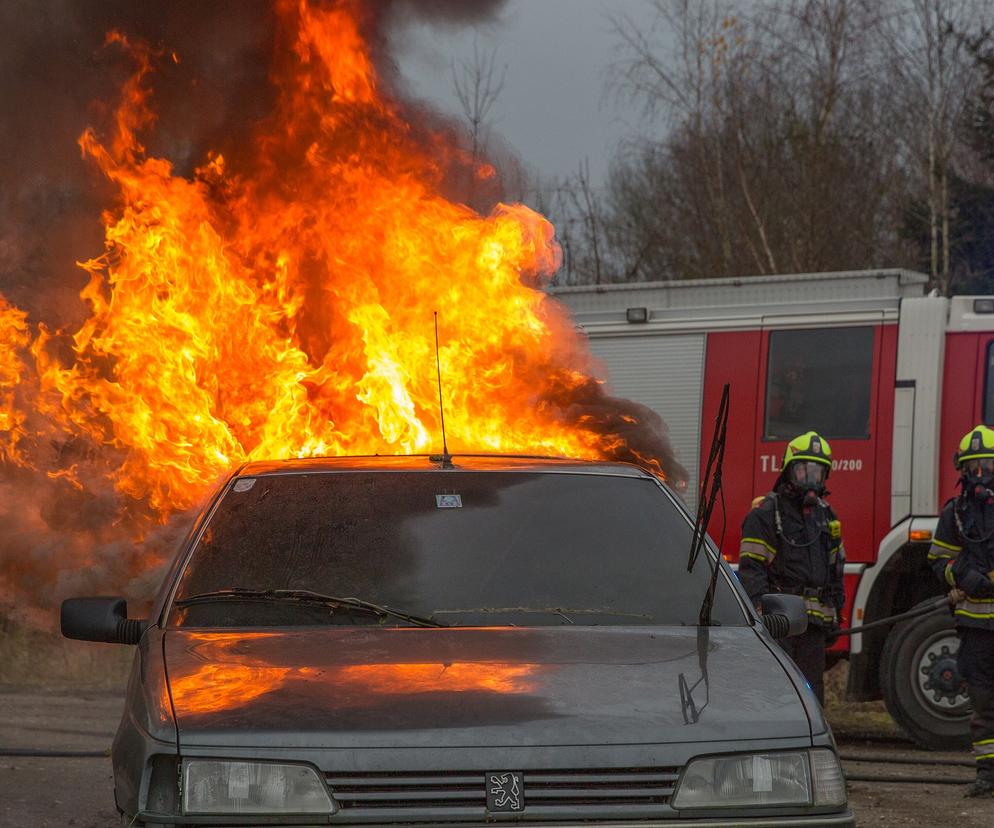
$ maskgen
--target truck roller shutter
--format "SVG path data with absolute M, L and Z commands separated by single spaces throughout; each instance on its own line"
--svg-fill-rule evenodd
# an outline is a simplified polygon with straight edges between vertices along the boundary
M 682 334 L 676 335 L 651 334 L 632 336 L 591 336 L 589 341 L 592 352 L 608 367 L 608 389 L 611 394 L 627 398 L 646 405 L 658 413 L 666 423 L 677 458 L 688 469 L 689 477 L 684 499 L 692 513 L 696 508 L 698 461 L 700 454 L 700 424 L 705 347 L 705 334 Z

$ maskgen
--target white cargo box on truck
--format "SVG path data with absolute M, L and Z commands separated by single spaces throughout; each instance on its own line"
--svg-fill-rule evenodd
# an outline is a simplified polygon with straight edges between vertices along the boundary
M 795 274 L 729 279 L 692 280 L 551 288 L 548 292 L 569 308 L 578 327 L 586 333 L 593 353 L 606 364 L 609 392 L 641 402 L 659 413 L 668 426 L 677 457 L 691 473 L 684 496 L 691 510 L 695 509 L 702 431 L 711 434 L 700 417 L 708 332 L 867 323 L 897 322 L 901 299 L 923 296 L 927 276 L 901 269 L 814 274 Z

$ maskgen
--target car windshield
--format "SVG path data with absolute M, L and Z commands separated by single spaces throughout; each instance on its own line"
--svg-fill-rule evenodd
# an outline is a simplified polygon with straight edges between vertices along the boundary
M 511 625 L 695 625 L 711 568 L 702 558 L 692 574 L 685 571 L 692 530 L 684 516 L 652 479 L 573 473 L 443 471 L 359 472 L 349 471 L 239 477 L 230 484 L 194 549 L 175 595 L 171 624 L 186 627 L 306 625 L 319 623 L 412 625 L 429 621 L 446 626 Z M 712 623 L 743 624 L 747 622 L 728 583 L 720 576 Z

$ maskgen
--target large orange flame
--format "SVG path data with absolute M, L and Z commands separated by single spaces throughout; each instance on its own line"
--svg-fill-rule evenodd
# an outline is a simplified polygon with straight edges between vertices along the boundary
M 18 383 L 28 342 L 24 313 L 0 303 L 0 460 L 25 462 L 18 450 L 31 436 L 41 446 L 55 438 L 102 447 L 104 473 L 128 506 L 130 533 L 194 504 L 220 475 L 246 459 L 323 455 L 432 452 L 443 447 L 432 314 L 438 311 L 442 392 L 449 450 L 540 453 L 593 459 L 626 454 L 663 473 L 658 459 L 621 436 L 636 421 L 615 411 L 606 423 L 590 413 L 600 391 L 588 354 L 565 312 L 540 289 L 561 261 L 551 224 L 526 206 L 499 204 L 486 216 L 444 195 L 457 168 L 487 180 L 494 169 L 468 155 L 447 132 L 419 126 L 382 87 L 368 43 L 371 5 L 357 0 L 276 0 L 275 107 L 234 161 L 213 153 L 190 178 L 177 174 L 169 160 L 149 154 L 138 137 L 154 123 L 152 77 L 160 55 L 116 32 L 107 39 L 130 54 L 137 70 L 125 85 L 108 135 L 88 128 L 78 140 L 83 153 L 118 190 L 119 203 L 105 214 L 105 252 L 80 264 L 90 277 L 82 295 L 90 315 L 73 335 L 41 329 L 32 346 L 37 394 L 30 409 L 47 424 L 30 431 L 10 389 Z M 87 484 L 68 460 L 51 474 L 82 490 Z
M 586 380 L 573 374 L 577 344 L 570 327 L 539 290 L 522 282 L 522 273 L 541 279 L 555 270 L 559 254 L 550 224 L 525 206 L 500 206 L 487 218 L 438 195 L 440 167 L 412 137 L 393 104 L 377 95 L 376 77 L 358 30 L 358 6 L 348 2 L 319 11 L 304 3 L 284 2 L 279 10 L 294 39 L 291 77 L 281 79 L 279 114 L 260 136 L 254 172 L 229 173 L 222 157 L 215 157 L 190 180 L 176 176 L 166 159 L 146 157 L 134 131 L 151 120 L 144 81 L 152 66 L 147 49 L 131 47 L 140 68 L 125 89 L 112 140 L 103 143 L 91 129 L 79 139 L 84 153 L 119 187 L 123 207 L 107 217 L 107 253 L 82 264 L 92 277 L 83 294 L 93 313 L 74 338 L 76 361 L 69 367 L 46 363 L 43 386 L 59 394 L 62 424 L 128 450 L 116 477 L 118 488 L 164 512 L 187 507 L 222 471 L 245 459 L 323 454 L 417 453 L 442 447 L 431 311 L 440 310 L 440 355 L 450 448 L 598 456 L 598 436 L 556 421 L 555 412 L 534 407 L 544 385 Z
M 19 354 L 30 342 L 25 313 L 10 305 L 0 293 L 0 461 L 19 463 L 24 462 L 16 444 L 25 436 L 25 413 L 16 406 L 14 390 L 20 383 L 26 367 Z

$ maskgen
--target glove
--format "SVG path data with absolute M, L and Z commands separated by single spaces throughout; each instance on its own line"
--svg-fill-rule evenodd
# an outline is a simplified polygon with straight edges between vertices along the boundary
M 955 586 L 948 594 L 949 606 L 954 607 L 961 601 L 965 599 L 966 593 L 961 589 Z
M 994 586 L 985 573 L 973 568 L 962 555 L 954 560 L 951 568 L 957 587 L 966 591 L 967 595 L 982 596 L 989 596 L 994 595 Z
M 833 621 L 825 627 L 825 646 L 830 647 L 835 644 L 840 635 L 840 627 L 837 621 Z

